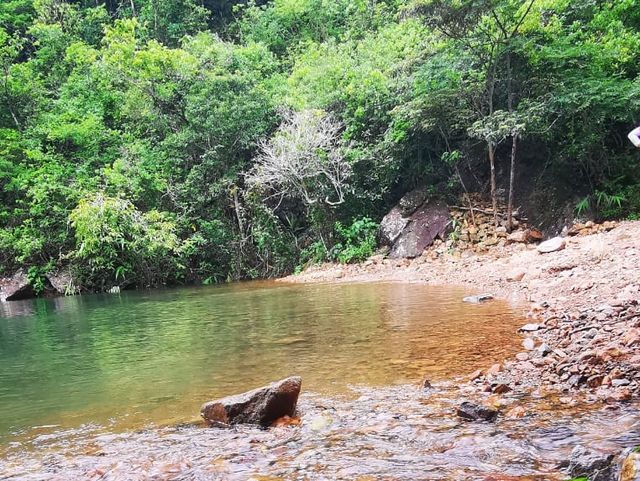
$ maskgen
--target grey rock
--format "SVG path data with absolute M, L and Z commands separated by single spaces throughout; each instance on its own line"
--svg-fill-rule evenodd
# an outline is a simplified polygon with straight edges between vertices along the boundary
M 499 411 L 466 401 L 457 408 L 457 415 L 465 420 L 474 421 L 494 421 L 498 414 Z
M 630 381 L 627 379 L 614 379 L 611 381 L 611 385 L 614 387 L 618 387 L 625 386 L 630 384 Z
M 378 235 L 379 243 L 384 246 L 392 246 L 410 221 L 408 217 L 403 216 L 400 207 L 396 206 L 391 209 L 387 215 L 385 215 L 380 224 Z
M 205 403 L 201 408 L 201 417 L 211 426 L 225 426 L 242 423 L 268 426 L 277 419 L 286 415 L 294 416 L 302 381 L 300 377 L 294 376 L 245 393 L 227 397 Z
M 537 246 L 537 251 L 540 253 L 549 253 L 561 250 L 565 248 L 566 244 L 565 240 L 561 237 L 555 237 L 541 243 Z
M 449 210 L 445 204 L 435 201 L 425 203 L 421 206 L 409 217 L 409 221 L 395 241 L 390 252 L 389 257 L 394 258 L 412 258 L 421 255 L 426 247 L 430 246 L 437 237 L 444 239 L 451 220 Z
M 49 282 L 55 291 L 60 294 L 65 295 L 75 294 L 77 292 L 77 288 L 74 283 L 73 277 L 70 271 L 66 269 L 61 269 L 46 275 Z
M 8 301 L 26 299 L 35 297 L 35 293 L 29 282 L 26 272 L 22 269 L 19 269 L 12 277 L 3 279 L 0 280 L 0 302 Z
M 468 296 L 463 298 L 463 302 L 472 303 L 476 304 L 479 303 L 494 299 L 494 296 L 490 294 L 479 294 L 481 295 Z
M 536 331 L 540 329 L 540 324 L 530 323 L 525 325 L 520 328 L 520 331 L 527 332 L 532 332 Z
M 615 468 L 614 463 L 615 455 L 589 450 L 583 446 L 579 445 L 574 448 L 570 456 L 568 469 L 570 477 L 586 477 L 591 481 L 613 481 Z
M 420 206 L 425 202 L 426 198 L 426 192 L 424 188 L 418 188 L 404 195 L 400 200 L 398 204 L 398 207 L 402 216 L 406 217 L 410 216 L 417 211 Z

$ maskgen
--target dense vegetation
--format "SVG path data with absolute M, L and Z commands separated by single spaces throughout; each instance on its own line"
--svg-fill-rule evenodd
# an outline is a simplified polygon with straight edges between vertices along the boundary
M 87 289 L 197 281 L 209 282 L 283 274 L 310 260 L 333 258 L 347 262 L 365 257 L 374 246 L 375 222 L 398 197 L 417 184 L 445 196 L 462 188 L 500 191 L 514 171 L 516 199 L 522 179 L 545 178 L 567 190 L 580 213 L 597 210 L 600 216 L 634 216 L 640 212 L 640 176 L 637 153 L 624 137 L 640 116 L 640 3 L 632 0 L 274 0 L 265 4 L 212 0 L 2 0 L 0 10 L 0 273 L 26 266 L 34 279 L 58 267 L 71 268 L 79 285 Z

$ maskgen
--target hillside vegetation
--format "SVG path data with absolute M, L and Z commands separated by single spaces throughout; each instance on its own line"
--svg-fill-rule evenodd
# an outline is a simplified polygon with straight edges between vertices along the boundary
M 549 185 L 580 214 L 611 218 L 635 217 L 640 213 L 640 156 L 625 136 L 640 118 L 640 3 L 636 0 L 276 0 L 264 3 L 203 0 L 6 0 L 0 2 L 0 274 L 26 267 L 35 285 L 47 272 L 62 267 L 71 269 L 79 287 L 90 290 L 189 282 L 211 282 L 282 275 L 307 262 L 334 258 L 346 263 L 366 257 L 375 246 L 376 221 L 407 191 L 419 185 L 446 199 L 469 189 L 512 198 L 516 206 L 525 194 L 551 204 Z

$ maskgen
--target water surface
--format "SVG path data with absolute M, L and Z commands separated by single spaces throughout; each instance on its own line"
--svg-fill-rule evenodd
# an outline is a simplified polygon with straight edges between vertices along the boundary
M 508 304 L 498 301 L 474 306 L 462 302 L 465 290 L 410 284 L 293 285 L 261 282 L 209 287 L 61 298 L 0 304 L 0 441 L 8 441 L 93 423 L 119 430 L 147 425 L 176 423 L 197 418 L 200 403 L 212 398 L 240 392 L 295 373 L 303 377 L 303 390 L 325 394 L 345 393 L 350 385 L 379 386 L 415 382 L 426 376 L 433 380 L 448 379 L 487 366 L 513 352 L 519 343 L 514 331 L 522 322 Z

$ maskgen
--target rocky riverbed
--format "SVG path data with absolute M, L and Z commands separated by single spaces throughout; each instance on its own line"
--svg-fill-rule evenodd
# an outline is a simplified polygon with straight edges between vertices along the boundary
M 570 407 L 539 390 L 524 395 L 513 392 L 498 395 L 479 392 L 471 386 L 454 382 L 437 384 L 427 390 L 414 385 L 375 389 L 356 389 L 353 397 L 324 397 L 306 393 L 300 397 L 298 421 L 265 430 L 240 424 L 229 429 L 206 428 L 196 425 L 147 429 L 115 435 L 93 425 L 49 436 L 35 437 L 31 442 L 9 447 L 0 460 L 1 479 L 40 480 L 258 480 L 262 481 L 291 480 L 417 480 L 550 481 L 567 479 L 569 458 L 577 466 L 588 464 L 591 459 L 606 460 L 612 471 L 618 470 L 623 458 L 617 455 L 626 447 L 640 444 L 640 418 L 635 404 L 620 405 L 615 408 L 583 400 Z M 462 399 L 481 404 L 499 411 L 494 421 L 468 421 L 458 414 Z M 578 445 L 588 446 L 591 454 L 571 457 Z

